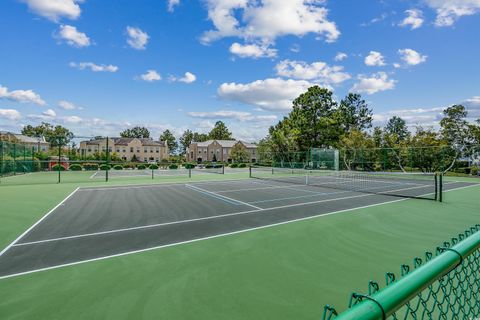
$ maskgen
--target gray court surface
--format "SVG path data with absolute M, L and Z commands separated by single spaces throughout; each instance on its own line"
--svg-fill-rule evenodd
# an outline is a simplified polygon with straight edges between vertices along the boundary
M 331 188 L 316 187 L 253 179 L 246 180 L 203 182 L 184 184 L 89 188 L 79 188 L 0 253 L 0 279 L 32 272 L 90 261 L 208 238 L 240 232 L 293 221 L 403 199 L 394 196 L 338 190 Z M 458 182 L 445 183 L 444 191 L 474 185 Z M 422 195 L 423 186 L 413 187 L 415 195 Z

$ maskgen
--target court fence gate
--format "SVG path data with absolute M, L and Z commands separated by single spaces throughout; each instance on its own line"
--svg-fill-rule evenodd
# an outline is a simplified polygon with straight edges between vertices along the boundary
M 339 314 L 333 306 L 325 305 L 322 320 L 342 320 L 413 319 L 478 319 L 480 312 L 480 223 L 455 237 L 436 248 L 436 256 L 431 252 L 426 252 L 424 259 L 416 256 L 413 260 L 413 271 L 410 266 L 405 264 L 401 266 L 401 279 L 397 281 L 394 273 L 386 273 L 386 287 L 381 290 L 378 282 L 370 281 L 368 285 L 368 294 L 352 293 L 348 309 Z

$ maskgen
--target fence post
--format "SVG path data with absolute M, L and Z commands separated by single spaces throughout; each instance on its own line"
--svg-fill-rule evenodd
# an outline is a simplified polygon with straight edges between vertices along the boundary
M 109 138 L 107 135 L 106 140 L 107 138 L 106 143 L 106 182 L 108 182 L 109 178 Z
M 58 183 L 61 183 L 61 141 L 62 140 L 58 139 L 58 160 L 57 164 L 58 176 Z

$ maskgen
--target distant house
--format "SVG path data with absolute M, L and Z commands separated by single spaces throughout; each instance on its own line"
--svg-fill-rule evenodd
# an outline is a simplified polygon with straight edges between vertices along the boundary
M 169 155 L 169 151 L 167 143 L 163 141 L 154 141 L 153 139 L 145 138 L 109 138 L 108 141 L 110 152 L 114 153 L 123 160 L 130 161 L 134 159 L 145 162 L 152 161 L 160 161 L 163 159 L 167 159 Z M 102 138 L 93 140 L 80 142 L 80 146 L 79 151 L 82 158 L 92 156 L 96 153 L 106 152 L 107 144 L 107 138 Z
M 25 145 L 28 149 L 32 149 L 36 152 L 46 152 L 50 149 L 50 145 L 43 136 L 39 137 L 30 137 L 25 135 L 4 131 L 0 131 L 0 140 L 18 144 Z
M 231 150 L 235 145 L 240 144 L 244 146 L 246 150 L 249 155 L 250 162 L 256 162 L 257 156 L 257 145 L 238 140 L 209 140 L 204 142 L 195 142 L 191 143 L 186 152 L 187 157 L 187 161 L 197 162 L 199 163 L 207 161 L 218 161 L 231 163 L 233 160 L 231 157 Z

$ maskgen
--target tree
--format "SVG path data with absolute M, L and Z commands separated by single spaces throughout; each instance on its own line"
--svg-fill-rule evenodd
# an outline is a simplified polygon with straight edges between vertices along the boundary
M 182 135 L 179 139 L 179 140 L 181 147 L 181 154 L 185 154 L 186 152 L 186 150 L 194 140 L 194 134 L 191 130 L 187 129 Z
M 258 156 L 257 161 L 258 162 L 262 164 L 271 164 L 273 159 L 273 150 L 272 141 L 270 135 L 265 138 L 260 140 L 257 147 L 257 152 Z
M 218 120 L 215 124 L 214 128 L 210 131 L 208 135 L 209 139 L 218 140 L 233 140 L 232 134 L 228 129 L 224 122 Z
M 410 156 L 412 160 L 412 167 L 418 168 L 423 172 L 434 172 L 439 170 L 443 170 L 448 159 L 444 159 L 445 155 L 441 155 L 440 150 L 448 146 L 448 142 L 440 138 L 434 130 L 430 128 L 424 128 L 421 126 L 417 126 L 415 134 L 411 138 L 409 142 L 411 152 Z
M 472 143 L 471 130 L 468 121 L 466 120 L 468 113 L 463 105 L 454 105 L 445 109 L 443 113 L 444 117 L 440 122 L 442 138 L 447 141 L 454 154 L 452 161 L 448 167 L 443 171 L 445 172 L 449 171 L 454 165 L 457 159 L 462 155 L 467 155 L 468 150 Z
M 365 100 L 363 100 L 360 94 L 349 93 L 345 98 L 341 101 L 337 111 L 340 118 L 341 124 L 345 132 L 349 132 L 354 129 L 361 131 L 371 128 L 372 124 L 373 116 L 372 118 L 373 112 L 369 107 Z
M 208 140 L 209 138 L 208 134 L 194 132 L 193 135 L 193 141 L 191 142 L 203 142 Z
M 371 163 L 370 161 L 365 161 L 365 150 L 371 150 L 375 143 L 371 137 L 368 134 L 357 129 L 353 129 L 341 138 L 341 145 L 346 148 L 343 152 L 343 161 L 348 170 L 356 170 L 355 165 L 361 165 L 363 170 L 365 165 Z M 377 168 L 367 168 L 371 170 Z
M 137 126 L 136 127 L 122 131 L 120 134 L 121 137 L 126 138 L 150 138 L 150 134 L 149 130 L 145 127 L 141 127 Z
M 160 139 L 161 141 L 165 141 L 167 144 L 168 145 L 170 154 L 173 154 L 176 150 L 178 146 L 176 139 L 172 133 L 167 129 L 161 134 Z
M 241 143 L 237 143 L 232 147 L 231 152 L 231 158 L 232 158 L 234 162 L 245 162 L 249 161 L 249 154 L 247 150 L 243 144 Z
M 406 121 L 401 118 L 397 116 L 393 116 L 393 117 L 389 119 L 386 126 L 385 127 L 385 133 L 394 138 L 395 143 L 397 143 L 401 141 L 405 141 L 410 136 L 410 132 L 408 130 L 406 123 Z
M 34 137 L 38 137 L 43 136 L 47 142 L 49 142 L 52 147 L 61 146 L 65 146 L 74 138 L 74 134 L 68 129 L 60 125 L 54 126 L 43 121 L 40 125 L 36 126 L 28 125 L 23 128 L 21 133 L 27 136 Z

